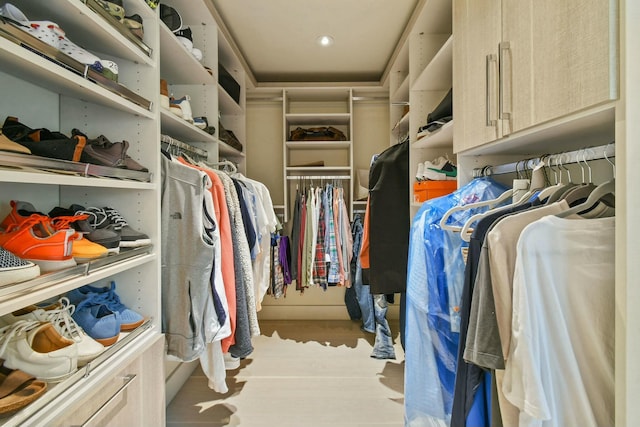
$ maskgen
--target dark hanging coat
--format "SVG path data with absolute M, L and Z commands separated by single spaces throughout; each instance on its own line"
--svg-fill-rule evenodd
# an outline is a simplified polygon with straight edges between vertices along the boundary
M 370 258 L 369 281 L 371 294 L 392 294 L 406 291 L 407 264 L 410 228 L 409 183 L 409 140 L 390 147 L 381 153 L 370 168 L 369 181 L 370 196 L 369 240 L 370 246 L 369 250 Z

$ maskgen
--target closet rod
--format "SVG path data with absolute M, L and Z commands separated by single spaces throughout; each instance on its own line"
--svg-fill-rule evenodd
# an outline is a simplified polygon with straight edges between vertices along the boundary
M 190 145 L 175 139 L 162 133 L 160 139 L 162 143 L 166 143 L 170 146 L 176 147 L 189 153 L 195 154 L 207 159 L 208 153 L 207 151 Z
M 475 168 L 473 171 L 474 176 L 491 175 L 495 175 L 519 172 L 525 170 L 532 170 L 542 159 L 551 160 L 551 166 L 562 165 L 581 162 L 615 157 L 615 143 L 608 144 L 594 147 L 587 147 L 574 151 L 557 153 L 534 158 L 524 159 L 520 161 L 496 166 L 490 165 L 480 168 Z
M 351 179 L 351 177 L 347 175 L 327 175 L 321 176 L 301 175 L 297 175 L 293 176 L 287 176 L 287 180 L 308 179 L 322 180 L 324 179 L 329 180 L 333 179 L 342 180 L 347 180 Z

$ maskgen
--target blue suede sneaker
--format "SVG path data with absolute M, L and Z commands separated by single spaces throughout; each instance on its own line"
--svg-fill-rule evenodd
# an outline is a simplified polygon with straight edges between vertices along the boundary
M 105 305 L 101 302 L 101 298 L 95 294 L 88 294 L 82 301 L 78 303 L 72 317 L 81 328 L 92 338 L 104 346 L 109 346 L 115 343 L 118 339 L 120 331 L 120 319 L 118 313 L 112 311 Z
M 139 326 L 144 322 L 144 317 L 138 313 L 125 306 L 120 300 L 119 296 L 115 293 L 116 285 L 114 281 L 111 281 L 110 286 L 102 288 L 87 285 L 70 291 L 67 295 L 71 302 L 76 304 L 93 294 L 93 301 L 106 306 L 111 311 L 118 314 L 120 322 L 120 330 L 124 332 L 133 330 Z

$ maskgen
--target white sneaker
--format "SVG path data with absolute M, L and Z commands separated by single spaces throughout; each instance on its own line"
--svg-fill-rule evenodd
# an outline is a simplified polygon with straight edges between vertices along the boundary
M 118 67 L 115 62 L 108 60 L 102 60 L 92 53 L 77 45 L 67 38 L 64 30 L 57 23 L 50 21 L 29 21 L 28 19 L 20 9 L 9 3 L 7 3 L 0 8 L 0 14 L 23 25 L 20 29 L 27 32 L 45 43 L 57 49 L 83 64 L 90 66 L 112 80 L 117 82 L 118 78 Z
M 188 122 L 193 123 L 193 119 L 192 110 L 190 104 L 191 99 L 189 95 L 186 95 L 181 98 L 177 99 L 170 99 L 170 108 L 173 113 L 178 116 L 181 117 Z
M 4 366 L 10 369 L 19 369 L 45 381 L 61 381 L 77 370 L 77 346 L 75 342 L 60 335 L 51 323 L 44 323 L 36 321 L 21 321 L 0 329 L 0 358 L 4 359 Z
M 225 353 L 224 354 L 225 370 L 234 370 L 239 368 L 240 366 L 240 358 L 235 357 L 230 354 L 229 352 Z
M 46 307 L 31 306 L 21 310 L 6 315 L 2 317 L 2 321 L 11 324 L 20 321 L 33 321 L 48 322 L 52 323 L 58 333 L 64 337 L 73 341 L 77 344 L 78 358 L 78 366 L 82 366 L 94 359 L 104 351 L 104 346 L 86 334 L 84 330 L 78 325 L 72 317 L 75 308 L 66 297 L 59 299 L 57 303 Z
M 423 179 L 424 168 L 424 164 L 422 163 L 418 163 L 417 167 L 416 178 L 417 181 L 422 181 Z
M 441 156 L 433 160 L 433 162 L 427 161 L 424 162 L 424 169 L 436 169 L 440 170 L 441 169 L 445 166 L 448 161 L 447 157 Z

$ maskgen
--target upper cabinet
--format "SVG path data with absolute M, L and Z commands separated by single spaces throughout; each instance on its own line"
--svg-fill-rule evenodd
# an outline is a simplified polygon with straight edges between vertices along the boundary
M 564 2 L 499 0 L 454 0 L 454 42 L 453 51 L 454 73 L 454 116 L 462 119 L 456 121 L 454 133 L 454 151 L 460 152 L 552 120 L 563 117 L 617 98 L 618 94 L 617 69 L 616 0 L 568 0 Z

